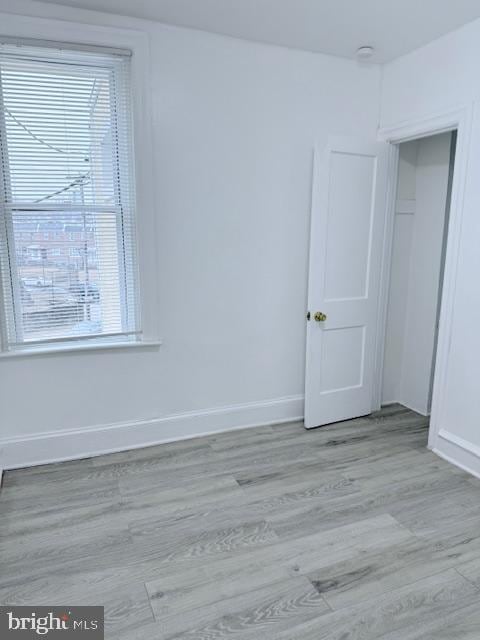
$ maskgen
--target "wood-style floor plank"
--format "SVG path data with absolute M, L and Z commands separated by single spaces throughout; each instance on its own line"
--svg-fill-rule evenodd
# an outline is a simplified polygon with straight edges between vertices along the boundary
M 223 638 L 229 637 L 256 638 L 274 626 L 277 632 L 294 627 L 299 623 L 321 616 L 331 610 L 321 596 L 304 577 L 296 577 L 282 582 L 274 581 L 257 588 L 245 587 L 240 593 L 230 597 L 225 597 L 214 603 L 188 610 L 176 615 L 155 614 L 165 638 L 189 638 L 199 640 L 218 637 Z
M 474 577 L 475 568 L 478 572 L 478 584 L 480 588 L 480 528 L 476 526 L 464 532 L 446 536 L 438 534 L 429 540 L 419 538 L 413 535 L 405 540 L 396 542 L 382 549 L 374 547 L 351 555 L 348 559 L 331 563 L 317 571 L 312 572 L 308 576 L 314 585 L 334 609 L 348 607 L 381 595 L 385 592 L 412 583 L 441 571 L 457 567 L 460 572 L 463 565 L 469 574 L 463 576 L 467 578 Z
M 331 613 L 304 623 L 291 630 L 275 635 L 262 636 L 266 640 L 341 640 L 417 640 L 441 627 L 441 618 L 448 619 L 449 615 L 458 609 L 479 601 L 479 592 L 453 569 L 426 578 L 395 590 L 386 592 L 373 600 Z M 452 640 L 456 640 L 456 636 L 452 636 Z

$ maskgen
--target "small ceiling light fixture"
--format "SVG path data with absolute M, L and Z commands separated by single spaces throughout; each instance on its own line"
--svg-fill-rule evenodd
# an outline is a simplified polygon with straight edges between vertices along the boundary
M 362 46 L 356 50 L 356 58 L 360 61 L 365 61 L 370 60 L 373 56 L 375 52 L 375 51 L 374 47 L 370 46 Z

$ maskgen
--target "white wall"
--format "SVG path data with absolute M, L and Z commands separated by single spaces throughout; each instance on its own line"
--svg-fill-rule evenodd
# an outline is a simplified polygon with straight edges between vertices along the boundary
M 257 44 L 135 20 L 32 2 L 0 0 L 0 10 L 138 29 L 147 32 L 151 41 L 151 89 L 153 94 L 156 204 L 162 347 L 150 349 L 0 359 L 0 433 L 16 464 L 178 437 L 221 428 L 299 417 L 303 414 L 307 256 L 310 208 L 312 147 L 324 144 L 328 134 L 374 136 L 378 122 L 380 70 L 341 59 Z M 84 431 L 92 427 L 121 423 L 118 429 L 102 430 L 103 437 Z M 31 443 L 29 438 L 53 431 L 53 437 Z M 75 430 L 67 438 L 56 437 L 64 430 Z
M 432 444 L 438 452 L 480 475 L 480 429 L 479 425 L 480 407 L 480 289 L 478 285 L 480 270 L 480 114 L 479 110 L 480 86 L 478 75 L 478 62 L 480 58 L 480 21 L 476 21 L 386 66 L 384 70 L 381 116 L 382 126 L 390 126 L 413 119 L 430 118 L 450 109 L 465 106 L 473 109 L 473 122 L 467 136 L 469 145 L 465 184 L 464 199 L 460 204 L 463 215 L 460 233 L 460 249 L 457 267 L 455 299 L 451 307 L 453 312 L 447 376 L 443 387 L 438 416 L 439 435 Z M 460 160 L 457 152 L 457 167 Z
M 416 209 L 411 249 L 408 298 L 406 310 L 402 386 L 402 398 L 405 404 L 425 415 L 430 413 L 430 395 L 436 330 L 444 230 L 446 211 L 451 137 L 449 133 L 418 141 L 416 181 Z
M 389 295 L 388 302 L 384 360 L 382 395 L 382 404 L 400 402 L 402 382 L 406 311 L 407 307 L 410 269 L 409 268 L 413 234 L 416 186 L 417 141 L 401 144 L 399 152 L 398 178 L 394 224 Z
M 424 415 L 430 414 L 431 392 L 431 380 L 433 365 L 445 217 L 450 159 L 451 133 L 446 133 L 400 145 L 399 179 L 397 205 L 394 226 L 394 238 L 386 338 L 383 396 L 383 402 L 398 402 Z

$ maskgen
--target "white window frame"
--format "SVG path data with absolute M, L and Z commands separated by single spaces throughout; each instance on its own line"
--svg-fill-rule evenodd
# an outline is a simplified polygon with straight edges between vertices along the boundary
M 151 347 L 160 346 L 158 289 L 157 285 L 156 224 L 154 205 L 154 162 L 152 138 L 152 115 L 150 85 L 150 67 L 149 39 L 146 32 L 65 21 L 0 13 L 0 39 L 27 41 L 32 45 L 45 46 L 46 41 L 67 47 L 71 46 L 86 49 L 98 47 L 117 49 L 129 49 L 131 53 L 132 122 L 134 154 L 135 206 L 135 218 L 139 288 L 139 309 L 142 322 L 142 339 L 134 342 L 120 339 L 116 342 L 89 341 L 74 343 L 58 343 L 12 351 L 7 350 L 6 337 L 0 331 L 0 357 L 18 357 L 55 352 Z M 4 294 L 0 287 L 0 297 Z M 43 39 L 37 38 L 40 32 Z

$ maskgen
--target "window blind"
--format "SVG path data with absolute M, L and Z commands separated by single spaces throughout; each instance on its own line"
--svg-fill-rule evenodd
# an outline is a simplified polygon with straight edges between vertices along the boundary
M 2 343 L 4 349 L 30 348 L 52 342 L 68 342 L 82 340 L 136 340 L 141 333 L 138 308 L 130 95 L 130 61 L 128 56 L 109 54 L 4 43 L 0 45 L 0 277 L 3 308 Z

